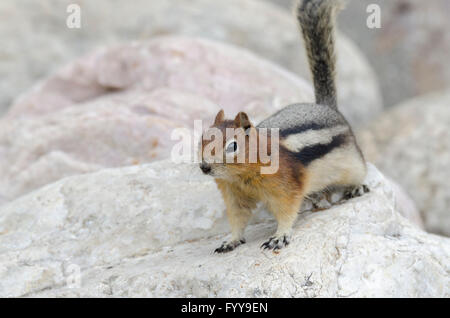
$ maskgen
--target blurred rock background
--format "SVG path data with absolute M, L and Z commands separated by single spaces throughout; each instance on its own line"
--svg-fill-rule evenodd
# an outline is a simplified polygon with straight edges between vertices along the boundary
M 136 0 L 132 6 L 122 0 L 76 1 L 83 8 L 82 29 L 69 29 L 61 26 L 65 24 L 67 5 L 74 2 L 68 0 L 58 1 L 7 0 L 0 2 L 0 15 L 2 19 L 0 34 L 4 40 L 0 49 L 0 74 L 8 80 L 0 82 L 0 115 L 18 94 L 31 87 L 36 80 L 49 74 L 58 67 L 100 45 L 146 39 L 156 35 L 178 33 L 200 36 L 233 43 L 250 49 L 260 55 L 274 61 L 303 76 L 309 76 L 300 55 L 298 37 L 293 31 L 294 21 L 286 20 L 296 0 L 263 0 L 231 1 L 227 4 L 216 1 L 152 1 Z M 339 29 L 352 40 L 366 56 L 378 78 L 384 103 L 388 108 L 408 98 L 450 87 L 450 69 L 445 65 L 450 48 L 450 36 L 447 31 L 450 27 L 447 15 L 450 9 L 450 2 L 443 0 L 422 1 L 418 0 L 348 0 L 346 8 L 339 17 Z M 369 4 L 379 4 L 382 13 L 380 30 L 365 27 L 368 14 L 365 10 Z M 372 93 L 370 103 L 380 104 L 379 97 Z M 276 11 L 267 1 L 282 9 Z M 345 68 L 338 76 L 344 76 Z
M 144 41 L 154 37 L 174 34 L 200 37 L 230 43 L 247 49 L 305 78 L 309 78 L 309 70 L 296 22 L 290 11 L 263 0 L 244 0 L 215 1 L 205 0 L 179 1 L 154 1 L 140 0 L 134 1 L 132 7 L 127 1 L 117 0 L 79 1 L 82 15 L 82 25 L 80 29 L 70 29 L 65 26 L 67 16 L 66 7 L 74 1 L 68 0 L 50 0 L 40 1 L 20 0 L 18 1 L 3 1 L 0 5 L 0 15 L 5 18 L 0 29 L 0 34 L 5 43 L 0 52 L 1 56 L 0 73 L 9 79 L 0 84 L 0 109 L 5 110 L 15 97 L 33 85 L 35 81 L 49 75 L 59 67 L 99 46 L 117 44 L 136 40 Z M 345 106 L 344 113 L 354 125 L 367 123 L 369 119 L 381 111 L 382 103 L 379 87 L 372 69 L 357 47 L 343 35 L 340 35 L 337 44 L 340 55 L 347 57 L 338 60 L 339 101 Z
M 157 225 L 167 222 L 176 226 L 164 215 L 185 212 L 182 196 L 163 209 L 154 202 L 166 202 L 166 193 L 189 192 L 195 183 L 190 177 L 195 167 L 176 168 L 167 160 L 175 142 L 169 138 L 175 127 L 190 132 L 195 118 L 210 122 L 219 108 L 224 108 L 228 118 L 240 110 L 246 110 L 256 122 L 289 103 L 312 101 L 313 93 L 302 41 L 292 11 L 294 0 L 138 0 L 131 2 L 123 0 L 5 0 L 0 2 L 0 76 L 0 255 L 1 295 L 25 295 L 31 291 L 54 286 L 61 278 L 60 261 L 70 256 L 63 244 L 51 244 L 62 232 L 54 228 L 67 222 L 67 235 L 76 247 L 88 235 L 95 235 L 109 217 L 117 228 L 117 239 L 122 242 L 163 239 Z M 367 257 L 364 266 L 348 269 L 350 283 L 370 278 L 363 295 L 409 295 L 449 296 L 448 274 L 448 239 L 427 234 L 418 229 L 422 225 L 430 232 L 450 237 L 450 168 L 450 69 L 447 65 L 450 42 L 448 15 L 450 2 L 446 0 L 350 0 L 339 16 L 337 82 L 340 108 L 354 128 L 367 160 L 374 163 L 387 177 L 372 178 L 373 188 L 382 194 L 374 206 L 370 195 L 360 198 L 363 217 L 347 205 L 342 210 L 342 224 L 356 222 L 361 229 L 352 234 L 369 256 L 374 237 L 378 238 L 383 256 Z M 211 226 L 210 213 L 225 225 L 223 206 L 215 210 L 187 194 L 195 220 L 190 223 L 201 236 Z M 110 215 L 111 211 L 140 214 L 139 230 L 122 232 L 124 225 Z M 75 2 L 81 6 L 81 29 L 66 28 L 67 6 Z M 381 29 L 371 29 L 366 26 L 368 4 L 378 4 L 381 9 Z M 135 242 L 126 246 L 126 257 L 138 257 L 153 253 L 152 241 L 141 246 Z M 330 239 L 330 251 L 339 253 L 323 259 L 346 259 L 342 234 Z M 411 286 L 402 281 L 394 283 L 381 277 L 397 277 L 410 260 L 415 263 L 410 272 L 430 274 L 404 276 Z M 409 251 L 402 263 L 391 262 L 397 257 L 398 245 L 407 244 Z M 25 250 L 28 264 L 25 269 L 10 261 Z M 382 259 L 383 276 L 371 276 L 374 272 L 372 265 Z M 348 283 L 325 295 L 347 295 Z M 124 181 L 117 186 L 110 183 L 110 174 Z M 103 247 L 89 242 L 88 250 L 97 251 Z M 96 171 L 105 177 L 100 186 L 96 182 Z M 301 241 L 315 240 L 314 230 Z M 419 253 L 413 242 L 426 243 Z M 158 178 L 171 179 L 162 188 Z M 58 181 L 69 186 L 57 190 Z M 315 254 L 319 246 L 307 244 Z M 35 221 L 41 215 L 45 215 L 45 222 Z M 331 211 L 328 226 L 335 221 Z M 383 191 L 387 184 L 396 190 Z M 158 196 L 152 195 L 152 189 L 158 189 Z M 428 260 L 439 259 L 438 266 Z M 132 165 L 137 167 L 107 170 Z M 128 280 L 123 292 L 128 293 Z M 53 246 L 46 251 L 41 246 Z M 290 258 L 299 261 L 298 254 Z
M 447 64 L 448 56 L 450 49 L 450 21 L 447 16 L 450 11 L 450 1 L 444 0 L 432 0 L 428 1 L 414 0 L 347 0 L 347 5 L 338 18 L 339 27 L 342 32 L 355 42 L 368 59 L 378 77 L 385 105 L 390 107 L 408 98 L 423 94 L 445 89 L 450 87 L 450 68 Z M 381 28 L 370 29 L 364 26 L 369 15 L 366 11 L 369 4 L 378 4 L 381 10 Z M 293 7 L 297 0 L 271 0 L 290 11 Z

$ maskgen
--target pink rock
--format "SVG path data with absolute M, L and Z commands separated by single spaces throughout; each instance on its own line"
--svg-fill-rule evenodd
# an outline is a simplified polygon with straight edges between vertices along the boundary
M 167 37 L 153 40 L 147 43 L 124 45 L 110 49 L 100 49 L 85 57 L 78 59 L 39 84 L 30 92 L 22 96 L 0 123 L 0 198 L 3 203 L 37 188 L 66 176 L 94 171 L 104 168 L 144 163 L 169 157 L 172 147 L 177 141 L 171 139 L 171 134 L 175 128 L 193 128 L 194 119 L 206 120 L 203 125 L 210 125 L 219 108 L 224 108 L 227 116 L 234 116 L 238 111 L 245 110 L 256 122 L 289 103 L 313 101 L 312 89 L 305 81 L 246 51 L 234 47 L 205 40 L 176 37 Z
M 168 88 L 205 97 L 226 110 L 231 115 L 243 110 L 262 119 L 287 104 L 302 101 L 313 101 L 312 89 L 305 81 L 267 61 L 263 60 L 244 50 L 232 46 L 206 40 L 181 37 L 163 37 L 143 43 L 119 46 L 109 49 L 101 49 L 73 62 L 36 86 L 31 92 L 23 95 L 7 114 L 8 118 L 40 115 L 71 106 L 76 103 L 85 102 L 121 90 L 136 89 L 150 91 L 160 88 Z
M 32 1 L 0 1 L 0 15 L 3 19 L 0 28 L 0 37 L 5 45 L 0 48 L 1 56 L 5 58 L 6 63 L 0 63 L 0 74 L 7 74 L 0 87 L 0 116 L 6 107 L 10 106 L 12 100 L 34 84 L 37 80 L 48 76 L 59 67 L 84 54 L 101 46 L 128 43 L 133 40 L 144 41 L 162 35 L 180 35 L 192 37 L 199 37 L 232 44 L 245 48 L 287 69 L 303 78 L 308 79 L 310 74 L 306 56 L 296 20 L 293 13 L 265 0 L 228 0 L 224 1 L 200 0 L 181 1 L 177 0 L 133 0 L 133 6 L 127 1 L 98 0 L 79 2 L 82 9 L 82 24 L 80 29 L 69 29 L 65 27 L 67 15 L 65 13 L 68 5 L 72 4 L 74 0 Z M 355 45 L 344 35 L 337 31 L 336 37 L 338 93 L 338 100 L 342 111 L 353 126 L 362 126 L 382 111 L 382 102 L 376 77 L 368 62 Z M 348 20 L 354 21 L 358 17 L 366 18 L 365 9 Z M 39 32 L 29 32 L 36 28 L 36 21 L 39 21 Z M 364 27 L 367 33 L 374 32 Z

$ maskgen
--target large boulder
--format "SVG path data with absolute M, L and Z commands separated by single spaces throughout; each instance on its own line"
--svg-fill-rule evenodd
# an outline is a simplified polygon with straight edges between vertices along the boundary
M 380 169 L 399 183 L 406 190 L 416 203 L 423 216 L 425 227 L 428 231 L 450 236 L 450 170 L 448 165 L 450 161 L 450 91 L 447 91 L 415 98 L 398 105 L 378 118 L 366 129 L 358 134 L 360 142 L 367 159 L 377 164 Z
M 259 246 L 275 229 L 275 222 L 264 209 L 259 207 L 248 229 L 247 243 L 229 254 L 216 255 L 211 252 L 229 236 L 223 201 L 212 179 L 201 174 L 197 166 L 185 164 L 175 165 L 167 160 L 146 165 L 100 171 L 95 173 L 67 178 L 26 195 L 0 208 L 0 296 L 96 296 L 100 297 L 141 296 L 248 297 L 279 296 L 308 297 L 371 296 L 448 297 L 450 293 L 448 270 L 450 258 L 450 239 L 425 233 L 398 212 L 405 207 L 399 206 L 395 188 L 370 164 L 366 183 L 371 191 L 361 197 L 342 202 L 325 211 L 301 213 L 294 227 L 292 243 L 278 253 L 260 250 Z
M 29 87 L 38 79 L 47 76 L 59 66 L 99 46 L 116 44 L 133 40 L 145 40 L 156 36 L 176 34 L 208 38 L 234 44 L 248 49 L 306 78 L 310 76 L 301 38 L 294 17 L 285 10 L 264 1 L 248 0 L 244 1 L 238 0 L 218 1 L 202 0 L 180 1 L 173 0 L 159 1 L 136 0 L 131 7 L 127 1 L 113 1 L 107 0 L 87 1 L 81 2 L 81 29 L 71 29 L 66 26 L 66 20 L 69 13 L 65 14 L 67 6 L 74 2 L 69 0 L 58 1 L 51 0 L 44 2 L 18 2 L 4 1 L 0 2 L 0 15 L 4 17 L 0 32 L 4 45 L 0 49 L 6 63 L 0 63 L 0 72 L 7 75 L 0 85 L 0 110 L 8 105 L 12 99 Z M 337 40 L 338 62 L 338 89 L 341 108 L 353 124 L 362 124 L 378 113 L 382 107 L 378 85 L 372 70 L 358 49 L 344 35 L 339 35 Z M 37 22 L 39 26 L 39 32 L 32 32 Z M 63 94 L 70 94 L 70 90 L 66 89 Z M 94 90 L 106 87 L 93 87 Z
M 209 126 L 220 108 L 224 108 L 228 116 L 234 116 L 238 111 L 245 110 L 257 122 L 289 103 L 312 101 L 313 91 L 308 83 L 273 64 L 262 59 L 245 50 L 212 41 L 182 37 L 163 37 L 139 44 L 118 46 L 110 49 L 100 49 L 73 62 L 36 86 L 34 90 L 23 96 L 0 122 L 0 203 L 8 201 L 48 183 L 70 175 L 95 171 L 107 167 L 115 167 L 153 161 L 169 157 L 172 147 L 178 141 L 171 138 L 175 128 L 193 129 L 194 120 L 205 120 L 203 124 Z
M 88 101 L 97 100 L 101 97 L 115 96 L 126 91 L 150 92 L 159 89 L 171 89 L 207 98 L 233 115 L 244 109 L 258 121 L 291 103 L 313 101 L 313 93 L 309 84 L 304 80 L 268 61 L 264 60 L 244 49 L 214 41 L 197 38 L 173 36 L 156 38 L 145 42 L 139 42 L 98 49 L 72 62 L 37 84 L 32 90 L 21 96 L 6 115 L 6 120 L 49 114 Z M 135 102 L 137 98 L 129 96 L 121 99 L 122 103 Z M 164 115 L 169 118 L 177 116 L 168 111 Z

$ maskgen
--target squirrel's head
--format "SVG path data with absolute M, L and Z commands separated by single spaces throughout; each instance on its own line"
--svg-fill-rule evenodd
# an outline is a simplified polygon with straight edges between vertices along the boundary
M 199 149 L 199 158 L 201 158 L 200 168 L 203 172 L 216 178 L 227 179 L 231 179 L 235 176 L 252 175 L 258 171 L 260 166 L 259 162 L 258 153 L 259 137 L 256 129 L 249 119 L 245 112 L 239 112 L 233 120 L 228 120 L 224 118 L 224 111 L 222 110 L 217 114 L 213 125 L 204 132 Z

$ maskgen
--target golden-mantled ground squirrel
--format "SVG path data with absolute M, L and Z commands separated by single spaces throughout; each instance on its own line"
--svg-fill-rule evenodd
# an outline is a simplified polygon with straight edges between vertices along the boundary
M 302 31 L 314 83 L 316 103 L 305 103 L 289 105 L 254 127 L 244 112 L 238 113 L 234 120 L 225 120 L 223 110 L 218 113 L 214 123 L 203 135 L 200 169 L 206 174 L 213 176 L 226 204 L 227 214 L 232 231 L 232 239 L 224 243 L 214 251 L 221 253 L 230 251 L 245 242 L 243 234 L 246 226 L 257 203 L 262 201 L 274 215 L 278 223 L 277 231 L 262 247 L 268 249 L 279 249 L 289 244 L 291 229 L 305 197 L 335 187 L 360 188 L 366 173 L 366 165 L 351 128 L 337 108 L 335 73 L 334 31 L 335 17 L 339 4 L 338 0 L 304 0 L 299 3 L 297 10 L 297 18 Z M 250 139 L 254 135 L 259 141 L 258 132 L 264 129 L 278 128 L 278 136 L 269 133 L 267 139 L 268 148 L 272 149 L 275 144 L 278 148 L 278 170 L 274 173 L 261 174 L 261 167 L 266 165 L 258 155 L 255 163 L 249 160 L 252 149 Z M 206 136 L 211 129 L 219 130 L 224 137 L 220 142 L 221 151 L 214 150 L 209 153 L 205 152 L 211 142 Z M 242 163 L 230 162 L 226 158 L 243 154 L 246 160 Z M 226 132 L 230 128 L 239 129 L 235 136 L 229 136 Z M 244 143 L 238 141 L 238 134 L 243 137 Z M 221 157 L 222 162 L 214 160 Z M 269 149 L 268 154 L 273 154 Z

